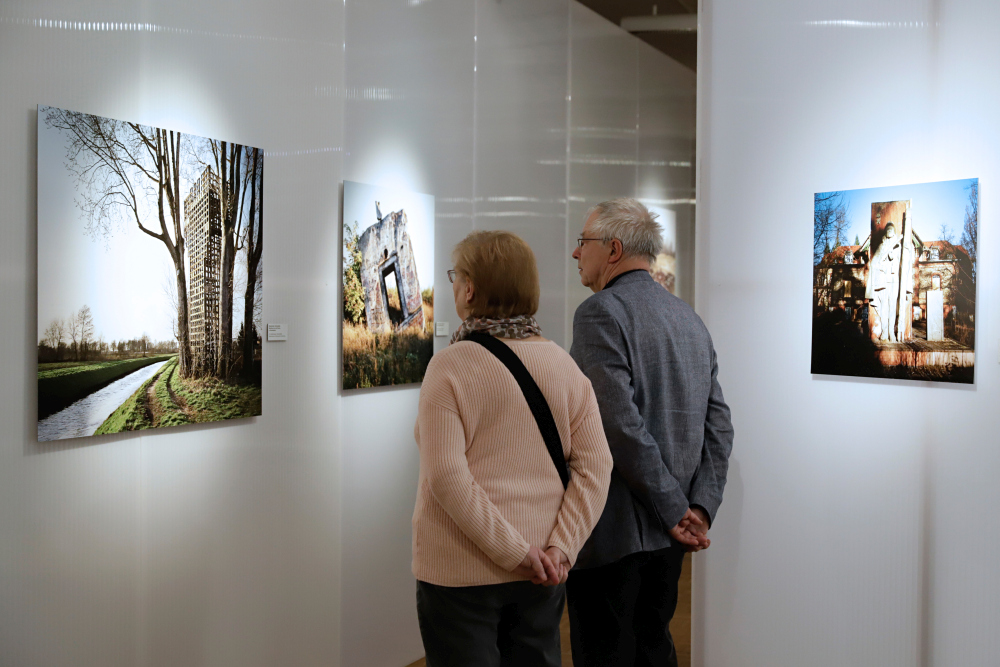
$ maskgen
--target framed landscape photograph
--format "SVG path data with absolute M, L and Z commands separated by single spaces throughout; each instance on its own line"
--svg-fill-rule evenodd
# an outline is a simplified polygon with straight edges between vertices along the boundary
M 812 373 L 962 383 L 974 383 L 978 251 L 979 181 L 975 178 L 911 185 L 817 193 L 814 199 L 813 310 Z
M 343 267 L 343 389 L 356 389 L 421 382 L 433 352 L 434 292 L 434 196 L 344 181 Z
M 38 440 L 45 441 L 249 417 L 262 414 L 260 317 L 263 291 L 263 151 L 259 148 L 54 107 L 38 106 Z

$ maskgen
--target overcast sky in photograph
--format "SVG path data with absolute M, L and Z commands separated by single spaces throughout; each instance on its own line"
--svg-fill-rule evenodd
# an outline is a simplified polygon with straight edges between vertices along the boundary
M 434 224 L 435 220 L 434 197 L 430 195 L 409 192 L 349 181 L 344 182 L 344 222 L 351 224 L 357 222 L 359 238 L 365 230 L 377 222 L 375 202 L 379 202 L 383 217 L 390 213 L 405 210 L 407 218 L 407 230 L 412 247 L 421 291 L 434 287 Z

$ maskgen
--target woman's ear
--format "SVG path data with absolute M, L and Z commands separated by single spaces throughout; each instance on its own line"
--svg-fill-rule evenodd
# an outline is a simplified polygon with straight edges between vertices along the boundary
M 471 307 L 472 302 L 475 297 L 475 291 L 474 286 L 470 280 L 466 280 L 465 291 L 465 303 Z

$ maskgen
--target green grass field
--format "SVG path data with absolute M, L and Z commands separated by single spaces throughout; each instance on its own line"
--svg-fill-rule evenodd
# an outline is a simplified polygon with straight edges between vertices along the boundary
M 260 415 L 262 411 L 261 386 L 236 382 L 224 382 L 214 378 L 180 378 L 176 357 L 162 367 L 158 373 L 141 387 L 98 428 L 96 434 L 121 432 L 224 420 Z
M 150 364 L 169 359 L 175 355 L 160 355 L 135 359 L 101 362 L 66 362 L 38 365 L 38 420 L 43 419 L 116 380 Z

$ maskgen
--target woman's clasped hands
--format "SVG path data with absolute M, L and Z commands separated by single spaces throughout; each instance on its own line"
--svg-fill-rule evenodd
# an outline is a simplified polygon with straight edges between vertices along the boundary
M 514 573 L 529 579 L 534 583 L 546 586 L 555 586 L 565 582 L 568 577 L 570 566 L 569 559 L 560 548 L 551 546 L 544 550 L 532 545 L 521 563 L 514 569 Z

